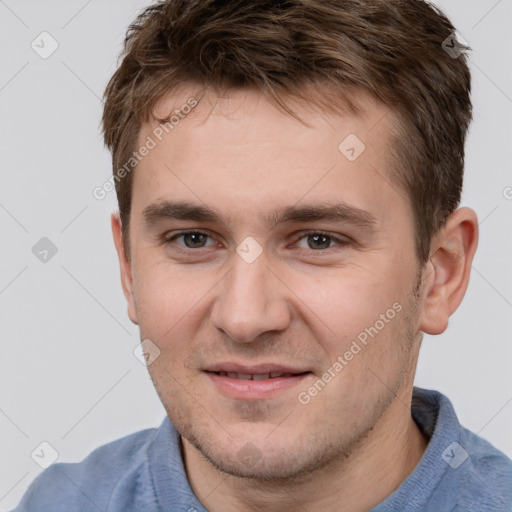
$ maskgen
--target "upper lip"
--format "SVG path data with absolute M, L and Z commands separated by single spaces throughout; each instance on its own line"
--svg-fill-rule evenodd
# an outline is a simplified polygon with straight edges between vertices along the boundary
M 305 368 L 288 366 L 286 365 L 271 363 L 265 363 L 248 365 L 231 362 L 221 362 L 206 366 L 203 371 L 216 372 L 232 372 L 242 374 L 250 374 L 252 375 L 256 374 L 279 373 L 287 373 L 298 374 L 311 371 Z

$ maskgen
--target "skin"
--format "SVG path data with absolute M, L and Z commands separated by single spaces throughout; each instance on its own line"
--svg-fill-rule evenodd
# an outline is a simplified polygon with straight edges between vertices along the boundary
M 196 495 L 209 511 L 339 510 L 366 511 L 395 491 L 420 460 L 428 443 L 410 416 L 413 380 L 422 333 L 441 334 L 465 293 L 478 237 L 476 213 L 466 207 L 456 210 L 432 242 L 429 262 L 420 266 L 415 254 L 412 209 L 403 192 L 391 184 L 387 163 L 391 117 L 385 107 L 359 92 L 360 115 L 322 114 L 309 105 L 290 103 L 309 128 L 271 105 L 260 93 L 236 89 L 221 97 L 205 95 L 197 107 L 154 147 L 134 170 L 129 259 L 124 251 L 119 216 L 113 213 L 112 226 L 130 319 L 140 326 L 141 339 L 149 339 L 161 352 L 148 368 L 161 401 L 181 436 L 187 476 Z M 306 368 L 311 372 L 298 383 L 262 400 L 227 397 L 203 370 L 209 364 L 223 361 L 246 363 L 275 362 Z M 341 201 L 370 213 L 376 221 L 372 230 L 345 220 L 314 220 L 273 224 L 267 215 L 285 206 L 317 206 Z M 397 302 L 402 308 L 306 405 L 298 402 L 298 394 L 311 388 L 365 329 L 373 325 Z M 164 201 L 185 201 L 215 209 L 224 222 L 144 218 L 144 209 Z M 352 133 L 365 143 L 366 150 L 352 163 L 338 149 L 339 143 Z M 263 252 L 250 264 L 235 251 L 248 236 L 256 240 Z M 185 104 L 192 90 L 184 90 L 157 104 L 157 116 Z M 170 238 L 186 228 L 200 230 L 205 236 Z M 140 145 L 158 124 L 154 121 L 141 126 Z M 314 239 L 318 230 L 332 238 Z

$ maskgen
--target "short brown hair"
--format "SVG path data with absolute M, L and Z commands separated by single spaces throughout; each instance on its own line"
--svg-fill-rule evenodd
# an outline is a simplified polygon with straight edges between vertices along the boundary
M 313 84 L 333 88 L 348 99 L 350 90 L 364 90 L 386 105 L 398 120 L 390 153 L 393 164 L 390 178 L 399 186 L 412 205 L 416 230 L 416 255 L 421 264 L 428 260 L 431 240 L 459 204 L 463 180 L 464 146 L 472 110 L 470 97 L 471 79 L 464 52 L 457 56 L 445 50 L 443 43 L 454 33 L 454 27 L 439 9 L 423 0 L 166 0 L 146 8 L 128 28 L 121 63 L 107 85 L 102 123 L 105 143 L 112 153 L 114 172 L 128 162 L 134 150 L 142 123 L 148 121 L 157 102 L 178 87 L 190 81 L 215 92 L 231 88 L 250 88 L 259 90 L 280 107 L 291 113 L 283 99 L 287 96 L 304 97 L 304 87 Z M 132 191 L 132 172 L 115 181 L 126 251 L 129 255 L 128 231 Z M 333 109 L 332 103 L 313 95 L 306 100 Z

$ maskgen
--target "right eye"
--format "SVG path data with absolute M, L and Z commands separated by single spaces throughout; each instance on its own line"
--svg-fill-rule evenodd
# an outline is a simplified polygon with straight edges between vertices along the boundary
M 179 232 L 171 236 L 166 235 L 164 239 L 164 244 L 169 244 L 173 243 L 178 240 L 182 239 L 182 243 L 176 243 L 181 247 L 192 250 L 195 249 L 199 249 L 208 246 L 204 244 L 208 238 L 212 238 L 207 234 L 200 231 L 195 231 L 185 231 Z

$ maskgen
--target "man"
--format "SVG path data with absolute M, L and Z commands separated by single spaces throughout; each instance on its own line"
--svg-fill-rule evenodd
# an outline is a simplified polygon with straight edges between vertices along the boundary
M 512 510 L 512 461 L 484 440 L 460 426 L 450 401 L 438 392 L 412 388 L 422 333 L 441 334 L 465 294 L 478 239 L 477 218 L 470 208 L 458 208 L 462 186 L 465 136 L 471 118 L 470 77 L 464 52 L 454 36 L 454 28 L 439 10 L 420 0 L 325 0 L 253 1 L 170 0 L 147 8 L 129 28 L 122 63 L 106 88 L 103 121 L 105 141 L 113 155 L 113 176 L 121 212 L 111 217 L 129 318 L 138 325 L 149 372 L 168 415 L 159 428 L 142 431 L 99 448 L 80 464 L 54 464 L 32 484 L 16 510 L 59 511 L 283 511 L 473 511 Z

